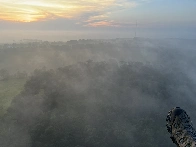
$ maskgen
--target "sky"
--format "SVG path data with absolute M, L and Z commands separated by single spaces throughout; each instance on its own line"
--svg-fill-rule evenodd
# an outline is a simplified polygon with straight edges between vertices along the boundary
M 80 38 L 112 38 L 135 37 L 135 29 L 137 32 L 137 37 L 162 37 L 169 38 L 167 37 L 176 38 L 196 38 L 196 0 L 32 0 L 0 0 L 0 39 L 5 41 L 6 40 L 33 38 L 53 40 L 55 38 L 58 40 Z M 137 23 L 137 30 L 136 28 L 136 21 Z

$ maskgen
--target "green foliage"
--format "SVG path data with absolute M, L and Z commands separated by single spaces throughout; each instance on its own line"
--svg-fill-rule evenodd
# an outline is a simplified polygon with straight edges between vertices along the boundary
M 176 43 L 172 46 L 168 45 L 166 40 L 162 43 L 157 40 L 154 43 L 147 40 L 142 41 L 136 40 L 117 40 L 106 41 L 73 41 L 61 44 L 45 42 L 41 43 L 17 44 L 13 48 L 3 47 L 0 54 L 1 69 L 6 68 L 11 73 L 15 74 L 0 81 L 0 115 L 3 116 L 0 120 L 0 146 L 3 147 L 107 147 L 126 147 L 130 146 L 139 147 L 163 147 L 172 146 L 172 143 L 167 132 L 165 125 L 165 119 L 168 110 L 175 106 L 180 106 L 192 114 L 192 118 L 196 120 L 195 107 L 196 86 L 193 81 L 195 76 L 195 57 L 196 53 L 195 49 L 188 49 L 190 44 L 181 43 L 177 46 L 184 49 L 176 48 Z M 30 78 L 25 82 L 26 75 L 36 69 Z M 3 76 L 9 75 L 5 69 L 2 73 Z M 57 68 L 62 67 L 54 70 L 46 70 L 46 68 Z M 40 70 L 35 68 L 40 68 L 44 66 L 47 67 Z M 107 61 L 105 62 L 93 62 L 95 61 Z
M 34 73 L 25 84 L 23 92 L 14 99 L 11 106 L 9 107 L 7 115 L 4 117 L 4 121 L 21 130 L 27 130 L 28 134 L 23 134 L 24 137 L 29 135 L 31 147 L 73 147 L 77 146 L 98 147 L 106 147 L 121 146 L 123 147 L 134 146 L 138 147 L 143 146 L 160 146 L 171 146 L 172 144 L 167 135 L 165 124 L 165 119 L 166 113 L 172 106 L 176 99 L 170 99 L 174 96 L 173 92 L 178 93 L 178 89 L 179 83 L 183 83 L 180 79 L 176 78 L 173 72 L 169 77 L 167 73 L 163 73 L 150 65 L 143 64 L 138 62 L 121 63 L 120 67 L 117 63 L 97 62 L 89 61 L 84 63 L 80 63 L 55 70 L 49 70 L 43 69 L 34 71 Z M 177 88 L 171 93 L 170 87 Z M 183 81 L 186 80 L 189 81 L 184 76 Z M 18 134 L 16 132 L 12 137 L 13 137 Z
M 23 89 L 24 85 L 26 81 L 26 79 L 11 79 L 4 81 L 0 81 L 0 117 L 4 115 L 9 107 L 13 99 L 16 95 L 20 94 L 20 93 Z
M 1 69 L 0 72 L 0 80 L 8 80 L 10 75 L 9 74 L 8 70 L 4 69 Z

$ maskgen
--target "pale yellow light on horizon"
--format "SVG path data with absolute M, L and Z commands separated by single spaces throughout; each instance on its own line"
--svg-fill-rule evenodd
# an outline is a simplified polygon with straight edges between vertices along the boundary
M 86 12 L 93 12 L 102 10 L 114 4 L 116 0 L 64 0 L 35 0 L 31 1 L 19 0 L 0 0 L 0 20 L 14 21 L 21 22 L 30 22 L 39 21 L 47 19 L 51 19 L 59 17 L 68 18 L 72 18 L 80 15 Z

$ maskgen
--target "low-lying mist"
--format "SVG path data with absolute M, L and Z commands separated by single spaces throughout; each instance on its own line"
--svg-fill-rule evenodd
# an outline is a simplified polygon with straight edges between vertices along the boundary
M 7 44 L 0 45 L 0 81 L 4 82 L 15 79 L 21 79 L 26 80 L 23 90 L 18 95 L 13 98 L 4 115 L 0 117 L 0 146 L 3 147 L 126 147 L 130 146 L 137 147 L 158 147 L 175 146 L 170 139 L 165 126 L 167 113 L 172 107 L 179 106 L 186 110 L 196 126 L 196 117 L 195 110 L 196 102 L 195 98 L 196 94 L 196 78 L 195 74 L 196 70 L 196 40 L 180 39 L 155 39 L 135 38 L 133 39 L 89 40 L 73 40 L 65 42 L 51 42 L 36 40 L 24 40 L 19 43 Z

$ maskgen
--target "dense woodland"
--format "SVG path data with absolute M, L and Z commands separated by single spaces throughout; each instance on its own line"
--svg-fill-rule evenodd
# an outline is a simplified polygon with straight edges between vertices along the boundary
M 196 92 L 195 87 L 194 68 L 195 64 L 194 60 L 196 51 L 192 49 L 184 50 L 177 48 L 155 42 L 154 45 L 150 40 L 133 43 L 132 41 L 133 49 L 128 42 L 120 45 L 123 46 L 122 51 L 127 50 L 125 60 L 118 61 L 118 55 L 121 51 L 114 50 L 116 56 L 104 61 L 99 61 L 89 60 L 78 62 L 72 64 L 50 69 L 46 67 L 36 69 L 32 72 L 18 72 L 18 77 L 16 73 L 6 78 L 27 78 L 27 80 L 22 91 L 12 101 L 7 111 L 0 121 L 0 146 L 3 147 L 131 147 L 161 147 L 174 146 L 170 139 L 165 126 L 167 113 L 172 107 L 179 106 L 185 109 L 191 117 L 194 125 L 196 121 L 195 105 L 196 107 L 195 98 Z M 139 61 L 133 60 L 129 60 L 128 54 L 132 53 L 132 57 L 136 55 L 146 60 Z M 99 55 L 104 53 L 104 51 L 97 51 Z M 145 51 L 143 47 L 148 44 Z M 59 62 L 63 62 L 60 57 Z M 134 49 L 138 47 L 138 51 Z

